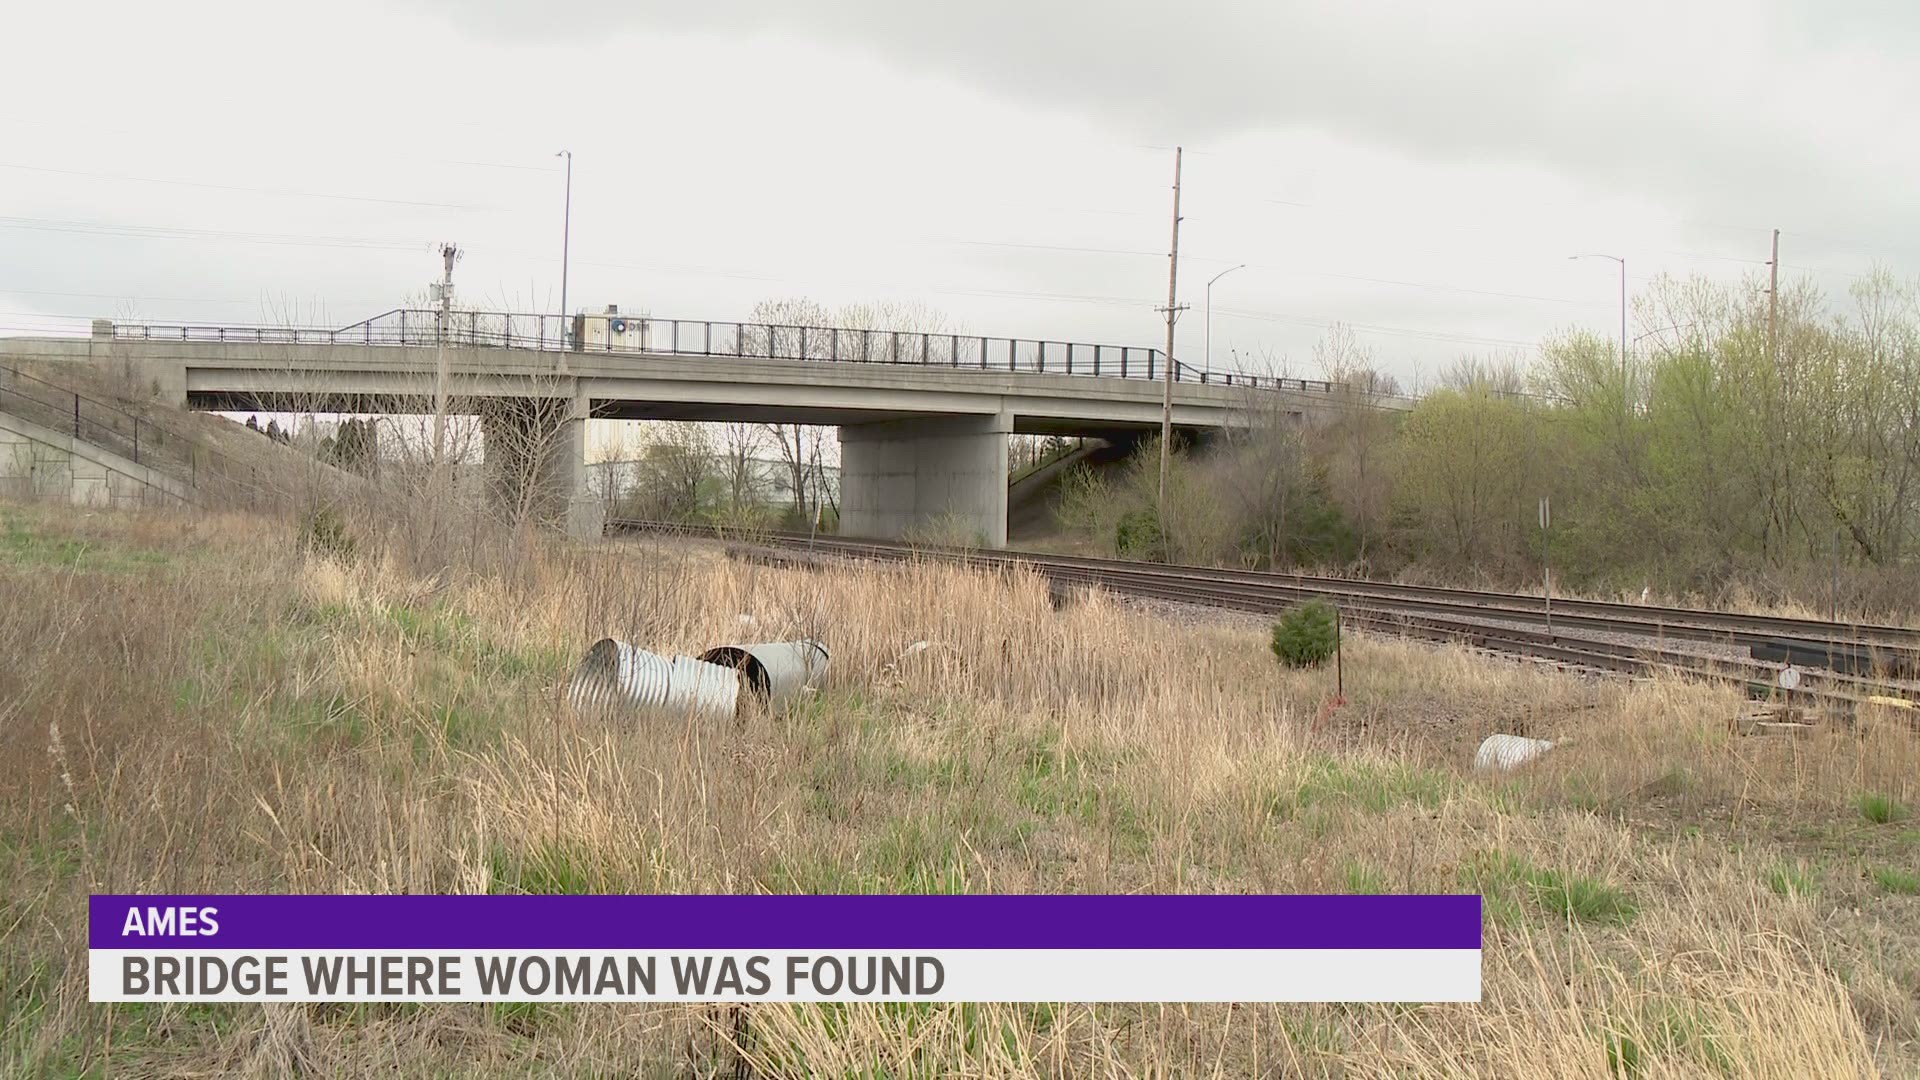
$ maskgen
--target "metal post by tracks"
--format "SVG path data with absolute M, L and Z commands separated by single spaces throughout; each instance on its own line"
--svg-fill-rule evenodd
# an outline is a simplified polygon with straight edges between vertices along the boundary
M 1539 519 L 1542 532 L 1543 567 L 1543 592 L 1545 599 L 1545 628 L 1548 635 L 1552 635 L 1552 602 L 1549 546 L 1550 501 L 1549 497 L 1542 497 L 1539 506 Z
M 1337 603 L 1334 607 L 1336 630 L 1336 700 L 1343 699 L 1344 695 L 1342 648 L 1343 641 L 1342 618 L 1342 609 Z

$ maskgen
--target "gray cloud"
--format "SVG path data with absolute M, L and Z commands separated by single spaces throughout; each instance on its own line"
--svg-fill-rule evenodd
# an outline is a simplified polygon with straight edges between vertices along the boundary
M 1787 264 L 1856 271 L 1873 256 L 1920 269 L 1919 151 L 1901 111 L 1920 96 L 1911 56 L 1920 14 L 1892 1 L 1833 10 L 1728 0 L 1593 8 L 1486 0 L 1444 5 L 986 3 L 940 6 L 859 0 L 704 4 L 410 0 L 398 11 L 352 0 L 319 14 L 218 0 L 193 0 L 189 14 L 123 2 L 107 18 L 48 5 L 23 11 L 22 38 L 65 41 L 87 34 L 96 78 L 71 81 L 64 55 L 26 52 L 0 71 L 0 97 L 38 103 L 30 115 L 0 115 L 15 170 L 0 169 L 0 230 L 12 256 L 0 280 L 0 306 L 22 312 L 118 315 L 123 293 L 149 318 L 280 319 L 284 296 L 348 322 L 422 291 L 442 238 L 468 247 L 457 282 L 475 303 L 557 307 L 561 186 L 552 151 L 576 149 L 570 304 L 634 307 L 689 318 L 737 318 L 763 297 L 805 293 L 834 304 L 886 298 L 927 301 L 980 333 L 1147 344 L 1161 335 L 1170 146 L 1188 145 L 1180 347 L 1202 347 L 1204 279 L 1236 262 L 1253 264 L 1219 289 L 1214 351 L 1304 359 L 1328 322 L 1350 321 L 1400 373 L 1579 323 L 1609 329 L 1615 307 L 1611 266 L 1565 258 L 1592 249 L 1632 255 L 1635 286 L 1658 272 L 1758 273 L 1770 226 L 1787 229 Z M 232 233 L 398 240 L 386 248 L 238 241 Z M 6 216 L 126 226 L 117 236 L 5 227 Z M 229 236 L 141 236 L 142 225 Z M 180 64 L 195 49 L 221 64 Z
M 764 30 L 839 44 L 1023 102 L 1074 107 L 1147 141 L 1205 143 L 1248 130 L 1310 127 L 1439 159 L 1536 163 L 1608 188 L 1654 196 L 1706 221 L 1756 226 L 1790 218 L 1810 231 L 1856 232 L 1904 211 L 1920 157 L 1903 133 L 1905 103 L 1920 99 L 1920 81 L 1905 63 L 1920 35 L 1920 8 L 1887 0 L 1851 6 L 1645 0 L 1609 5 L 1500 0 L 1445 4 L 1287 3 L 983 2 L 929 5 L 877 0 L 739 0 L 686 4 L 671 0 L 562 0 L 534 8 L 507 0 L 411 0 L 467 25 L 470 33 L 584 38 L 624 28 L 674 28 L 733 34 Z

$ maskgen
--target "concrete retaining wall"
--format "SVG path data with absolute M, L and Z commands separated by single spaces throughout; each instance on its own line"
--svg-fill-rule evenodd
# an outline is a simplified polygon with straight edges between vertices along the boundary
M 65 500 L 75 505 L 125 507 L 189 504 L 187 488 L 177 480 L 114 453 L 8 413 L 0 412 L 0 492 L 13 497 Z

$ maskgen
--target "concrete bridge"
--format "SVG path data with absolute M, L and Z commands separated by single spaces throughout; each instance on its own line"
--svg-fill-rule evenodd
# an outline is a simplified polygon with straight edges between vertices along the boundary
M 95 322 L 90 338 L 0 339 L 4 353 L 129 365 L 174 403 L 211 410 L 432 414 L 443 362 L 449 411 L 480 416 L 490 470 L 538 483 L 548 516 L 580 535 L 597 532 L 598 503 L 585 494 L 585 421 L 590 418 L 794 423 L 837 426 L 841 453 L 841 528 L 847 535 L 893 537 L 938 519 L 957 520 L 995 547 L 1006 542 L 1009 433 L 1135 438 L 1160 427 L 1166 359 L 1153 349 L 961 335 L 667 320 L 618 315 L 554 316 L 456 312 L 443 325 L 434 311 L 398 310 L 338 330 Z M 1254 409 L 1297 415 L 1334 404 L 1335 388 L 1324 382 L 1201 370 L 1176 363 L 1172 411 L 1174 427 L 1192 433 L 1245 422 Z

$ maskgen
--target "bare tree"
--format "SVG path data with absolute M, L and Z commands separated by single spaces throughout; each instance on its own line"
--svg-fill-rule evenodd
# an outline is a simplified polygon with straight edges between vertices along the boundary
M 1333 389 L 1327 416 L 1314 433 L 1318 455 L 1326 468 L 1330 494 L 1354 527 L 1358 558 L 1364 560 L 1371 543 L 1383 532 L 1390 507 L 1393 479 L 1387 459 L 1396 430 L 1394 415 L 1385 407 L 1387 399 L 1400 393 L 1397 381 L 1378 369 L 1373 352 L 1360 344 L 1349 327 L 1337 323 L 1314 348 L 1314 360 Z
M 743 351 L 765 351 L 768 355 L 813 356 L 818 350 L 834 348 L 834 340 L 826 334 L 816 334 L 809 340 L 806 330 L 827 328 L 832 325 L 830 313 L 824 306 L 805 298 L 760 301 L 748 316 L 751 322 L 760 325 L 743 331 Z M 795 515 L 803 521 L 807 516 L 808 439 L 803 424 L 769 423 L 761 425 L 775 445 L 785 467 Z
M 850 305 L 835 311 L 805 297 L 760 301 L 749 316 L 753 325 L 742 329 L 742 352 L 786 358 L 861 360 L 901 357 L 917 361 L 925 350 L 932 361 L 950 361 L 954 336 L 961 332 L 947 315 L 920 302 L 892 300 Z M 825 475 L 821 460 L 827 449 L 828 434 L 817 426 L 789 423 L 762 424 L 777 450 L 786 472 L 796 517 L 805 522 L 820 517 L 819 479 Z
M 728 508 L 737 514 L 755 502 L 757 455 L 764 447 L 767 436 L 764 425 L 747 422 L 729 422 L 719 426 L 720 459 L 727 488 Z
M 622 431 L 593 451 L 591 456 L 592 476 L 591 486 L 602 502 L 605 514 L 612 516 L 618 512 L 620 501 L 630 478 L 628 474 L 636 454 L 634 443 L 626 431 Z
M 1244 391 L 1234 421 L 1223 433 L 1224 450 L 1214 471 L 1238 522 L 1242 552 L 1271 566 L 1281 566 L 1295 529 L 1295 511 L 1306 496 L 1310 475 L 1302 421 L 1280 396 L 1256 388 Z
M 639 465 L 641 493 L 653 512 L 662 517 L 675 520 L 688 520 L 697 517 L 703 505 L 703 489 L 716 473 L 716 455 L 710 433 L 703 424 L 679 422 L 664 422 L 655 426 L 642 451 Z

